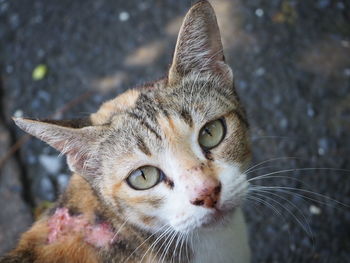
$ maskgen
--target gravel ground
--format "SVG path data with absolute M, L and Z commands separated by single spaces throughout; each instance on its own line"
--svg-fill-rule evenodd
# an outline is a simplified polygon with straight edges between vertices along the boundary
M 350 209 L 340 203 L 350 204 L 350 139 L 348 135 L 350 131 L 350 2 L 345 0 L 308 0 L 304 1 L 270 0 L 219 0 L 211 1 L 216 9 L 228 62 L 233 67 L 238 91 L 249 115 L 255 164 L 262 163 L 249 175 L 252 177 L 274 172 L 277 177 L 251 181 L 255 185 L 285 188 L 264 188 L 263 192 L 252 194 L 245 207 L 249 227 L 254 262 L 350 262 Z M 146 1 L 79 0 L 73 1 L 34 0 L 30 1 L 0 0 L 0 57 L 1 77 L 0 152 L 2 156 L 22 134 L 10 121 L 11 115 L 41 118 L 52 116 L 59 118 L 81 117 L 96 110 L 101 102 L 129 88 L 162 76 L 168 68 L 181 19 L 193 1 L 150 0 Z M 21 147 L 20 153 L 13 156 L 1 167 L 0 194 L 2 211 L 0 218 L 0 253 L 8 249 L 31 220 L 33 209 L 55 199 L 65 186 L 70 176 L 63 159 L 57 158 L 57 153 L 38 140 L 30 140 Z M 48 70 L 41 80 L 33 80 L 33 71 L 39 65 Z M 304 169 L 300 168 L 333 168 L 329 169 Z M 23 217 L 13 221 L 20 213 Z M 321 195 L 333 198 L 336 202 Z

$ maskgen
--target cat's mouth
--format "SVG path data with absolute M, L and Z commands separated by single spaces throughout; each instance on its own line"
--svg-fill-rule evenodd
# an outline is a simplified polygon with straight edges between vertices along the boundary
M 182 218 L 179 222 L 175 223 L 174 227 L 177 231 L 182 232 L 190 232 L 196 229 L 209 229 L 215 227 L 215 226 L 224 224 L 230 216 L 234 213 L 235 209 L 234 208 L 230 210 L 224 210 L 216 208 L 211 211 L 209 211 L 203 215 L 199 218 L 194 217 L 190 217 Z
M 224 224 L 227 220 L 227 218 L 235 212 L 235 208 L 228 210 L 215 209 L 215 210 L 212 214 L 208 215 L 201 226 L 201 227 L 206 228 L 211 228 L 216 226 L 219 224 Z

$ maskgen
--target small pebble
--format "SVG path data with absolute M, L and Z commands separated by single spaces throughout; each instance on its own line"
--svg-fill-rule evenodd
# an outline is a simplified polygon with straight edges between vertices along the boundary
M 325 150 L 322 148 L 318 148 L 318 154 L 320 155 L 324 155 L 325 154 Z
M 38 97 L 46 102 L 49 102 L 51 99 L 51 97 L 49 93 L 43 90 L 40 90 L 38 93 L 37 97 L 38 95 Z
M 273 97 L 273 103 L 276 105 L 280 104 L 282 100 L 281 96 L 277 94 Z
M 318 207 L 314 205 L 311 205 L 309 208 L 310 213 L 314 215 L 320 215 L 321 213 L 321 209 Z
M 247 88 L 247 82 L 242 80 L 238 82 L 239 88 L 243 90 Z
M 11 74 L 13 71 L 13 66 L 11 65 L 6 65 L 6 72 L 7 74 Z
M 330 147 L 329 142 L 330 141 L 326 138 L 321 138 L 320 140 L 319 138 L 318 145 L 318 153 L 319 155 L 323 155 L 327 153 L 325 152 L 328 152 Z
M 47 177 L 42 177 L 40 181 L 40 191 L 43 196 L 46 200 L 50 200 L 50 201 L 54 200 L 55 197 L 54 192 L 54 187 L 52 181 Z
M 41 155 L 39 157 L 39 161 L 41 165 L 45 168 L 48 173 L 53 174 L 57 174 L 61 168 L 62 166 L 61 158 L 57 156 Z
M 18 185 L 13 185 L 8 188 L 13 192 L 17 193 L 21 193 L 22 191 L 22 187 Z
M 18 118 L 22 118 L 23 116 L 23 111 L 19 109 L 15 111 L 13 115 L 14 117 Z
M 45 51 L 42 49 L 38 49 L 36 53 L 38 58 L 43 58 L 45 54 Z
M 32 155 L 28 155 L 27 158 L 27 162 L 30 164 L 34 164 L 38 161 L 37 160 L 36 156 Z
M 69 176 L 66 174 L 59 174 L 57 177 L 57 181 L 59 189 L 59 192 L 62 193 L 67 186 L 69 181 Z
M 8 9 L 8 3 L 5 2 L 3 3 L 0 2 L 1 3 L 0 8 L 0 13 L 3 13 L 7 11 Z
M 336 5 L 339 10 L 340 8 L 342 11 L 345 7 L 344 3 L 342 2 L 338 2 Z
M 330 0 L 319 0 L 317 4 L 319 8 L 325 8 L 329 6 L 330 2 Z
M 286 118 L 282 118 L 279 123 L 279 125 L 282 129 L 286 129 L 288 126 L 288 120 Z
M 259 17 L 262 17 L 264 15 L 264 11 L 260 8 L 259 8 L 255 10 L 255 15 Z
M 261 52 L 261 47 L 260 47 L 257 45 L 256 44 L 253 48 L 254 53 L 258 53 L 257 54 Z
M 124 12 L 120 12 L 119 15 L 119 20 L 123 22 L 127 21 L 128 20 L 130 16 L 128 12 L 122 11 Z
M 35 16 L 32 20 L 32 22 L 38 24 L 42 22 L 43 21 L 43 17 L 40 15 Z
M 313 117 L 315 116 L 315 112 L 312 106 L 313 105 L 308 104 L 307 107 L 307 115 L 312 118 Z
M 301 243 L 304 247 L 309 248 L 311 244 L 310 245 L 310 241 L 309 238 L 305 236 L 302 240 Z
M 346 68 L 346 70 L 345 68 L 343 72 L 346 77 L 350 77 L 350 68 Z
M 246 24 L 245 26 L 245 30 L 249 32 L 251 32 L 253 29 L 253 25 L 251 24 Z
M 143 2 L 141 2 L 138 7 L 139 7 L 139 9 L 143 11 L 147 9 L 148 7 L 149 9 L 149 5 L 147 3 Z
M 265 69 L 262 67 L 261 67 L 259 68 L 255 71 L 255 74 L 258 76 L 263 76 L 265 73 Z
M 287 223 L 283 224 L 284 225 L 280 228 L 284 231 L 289 231 L 290 227 L 289 228 L 289 224 L 285 224 Z
M 350 46 L 350 42 L 346 40 L 342 40 L 341 43 L 342 46 L 346 48 L 349 48 Z
M 12 29 L 16 29 L 19 25 L 20 23 L 19 16 L 16 14 L 12 15 L 11 15 L 9 21 L 12 28 Z
M 290 249 L 291 251 L 295 251 L 296 249 L 296 248 L 295 244 L 290 244 Z
M 48 146 L 44 147 L 42 153 L 43 151 L 44 155 L 49 155 L 52 150 L 52 148 L 51 147 L 47 145 Z
M 33 109 L 37 109 L 40 108 L 41 104 L 40 100 L 38 99 L 33 99 L 32 103 L 31 101 L 31 106 Z

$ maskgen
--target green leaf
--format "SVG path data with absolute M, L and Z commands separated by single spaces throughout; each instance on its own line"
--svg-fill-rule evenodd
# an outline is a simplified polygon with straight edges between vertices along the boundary
M 38 80 L 42 80 L 47 74 L 48 70 L 47 66 L 44 64 L 38 64 L 40 65 L 36 66 L 32 73 L 32 76 L 33 80 L 38 81 Z

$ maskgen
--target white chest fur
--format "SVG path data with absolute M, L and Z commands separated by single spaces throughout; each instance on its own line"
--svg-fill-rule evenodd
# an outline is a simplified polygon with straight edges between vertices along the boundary
M 214 228 L 201 230 L 195 244 L 193 244 L 194 248 L 194 256 L 193 263 L 246 263 L 250 262 L 250 251 L 249 247 L 245 221 L 241 209 L 237 209 L 234 214 L 233 214 L 229 224 L 218 226 Z

